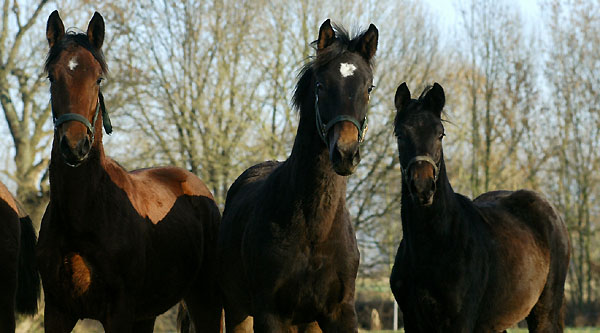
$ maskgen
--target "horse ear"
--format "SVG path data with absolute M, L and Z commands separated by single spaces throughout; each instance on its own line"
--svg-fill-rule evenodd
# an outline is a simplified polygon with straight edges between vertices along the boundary
M 406 106 L 411 99 L 411 94 L 405 82 L 403 82 L 397 89 L 395 96 L 395 105 L 397 112 L 398 113 L 399 113 L 403 112 Z
M 103 18 L 98 12 L 95 12 L 93 16 L 88 25 L 87 34 L 89 39 L 91 43 L 95 48 L 99 50 L 102 46 L 104 38 L 105 30 L 105 26 Z
M 368 62 L 373 58 L 375 54 L 377 49 L 378 39 L 378 30 L 374 24 L 370 24 L 369 28 L 363 35 L 359 40 L 357 44 L 357 48 L 358 52 L 362 55 L 364 59 Z
M 430 110 L 434 112 L 436 115 L 441 116 L 441 112 L 445 104 L 445 96 L 443 88 L 436 82 L 433 86 L 427 93 L 424 99 L 425 106 Z
M 323 50 L 334 42 L 335 38 L 335 33 L 331 25 L 330 19 L 327 19 L 321 26 L 319 30 L 319 34 L 317 42 L 317 53 L 321 52 Z
M 57 10 L 56 10 L 51 13 L 48 19 L 46 33 L 49 46 L 51 48 L 63 37 L 65 33 L 65 29 L 62 21 Z

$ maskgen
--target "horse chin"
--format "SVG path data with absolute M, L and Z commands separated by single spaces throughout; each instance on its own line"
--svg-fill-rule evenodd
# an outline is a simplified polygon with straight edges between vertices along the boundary
M 433 197 L 430 197 L 429 199 L 425 201 L 426 202 L 421 201 L 421 206 L 426 207 L 428 207 L 432 205 L 433 203 Z
M 417 206 L 426 207 L 430 207 L 433 203 L 433 201 L 434 195 L 428 196 L 429 197 L 425 197 L 418 195 L 416 195 L 411 193 L 411 198 L 412 196 L 413 201 Z
M 349 176 L 354 173 L 355 169 L 356 171 L 356 166 L 347 165 L 333 164 L 333 168 L 336 173 L 341 176 Z
M 71 158 L 67 158 L 67 157 L 63 155 L 62 157 L 65 164 L 70 167 L 75 168 L 79 166 L 86 160 L 87 156 L 87 155 L 81 158 L 77 159 Z

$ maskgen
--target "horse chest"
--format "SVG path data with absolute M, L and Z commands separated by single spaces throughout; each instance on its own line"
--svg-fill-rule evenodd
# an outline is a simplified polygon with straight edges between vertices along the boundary
M 394 292 L 403 311 L 408 320 L 416 321 L 422 325 L 428 325 L 435 323 L 435 328 L 446 327 L 473 310 L 474 299 L 478 299 L 477 295 L 482 295 L 485 282 L 481 279 L 476 282 L 466 279 L 466 272 L 469 268 L 463 261 L 458 259 L 444 261 L 438 256 L 430 260 L 412 260 L 406 257 L 396 263 L 392 288 L 396 288 Z

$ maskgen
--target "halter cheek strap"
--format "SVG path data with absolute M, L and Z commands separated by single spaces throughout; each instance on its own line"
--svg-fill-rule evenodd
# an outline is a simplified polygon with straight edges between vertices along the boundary
M 362 125 L 361 125 L 356 118 L 346 115 L 339 115 L 335 117 L 325 124 L 323 122 L 320 113 L 318 103 L 319 99 L 318 90 L 319 89 L 315 89 L 315 102 L 316 124 L 317 130 L 321 138 L 326 145 L 329 146 L 327 139 L 327 134 L 332 127 L 336 124 L 340 122 L 346 121 L 350 122 L 357 128 L 358 132 L 358 142 L 362 143 L 368 129 L 368 120 L 365 115 Z
M 87 130 L 91 133 L 91 143 L 95 142 L 94 141 L 95 133 L 95 127 L 94 127 L 101 108 L 102 110 L 103 122 L 103 126 L 107 134 L 112 134 L 112 126 L 107 112 L 104 103 L 103 94 L 99 92 L 97 103 L 94 115 L 91 123 L 87 118 L 79 114 L 73 113 L 68 113 L 54 119 L 54 126 L 55 130 L 62 124 L 71 121 L 77 121 L 81 123 L 86 126 Z
M 434 170 L 434 182 L 437 182 L 437 180 L 439 176 L 439 168 L 436 163 L 430 156 L 426 155 L 418 155 L 411 159 L 408 164 L 406 168 L 401 168 L 402 173 L 406 181 L 407 180 L 408 182 L 408 171 L 412 165 L 418 162 L 422 161 L 431 164 Z

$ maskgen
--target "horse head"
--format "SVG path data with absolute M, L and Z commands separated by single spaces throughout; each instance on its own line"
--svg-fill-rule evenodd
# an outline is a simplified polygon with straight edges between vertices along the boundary
M 80 165 L 87 157 L 94 144 L 94 139 L 101 136 L 101 128 L 96 126 L 96 122 L 103 121 L 108 134 L 111 130 L 109 120 L 105 110 L 102 95 L 100 91 L 100 85 L 107 71 L 107 66 L 101 49 L 104 39 L 105 25 L 101 14 L 95 13 L 88 25 L 87 34 L 70 32 L 65 33 L 64 25 L 57 11 L 54 11 L 48 19 L 46 33 L 50 49 L 48 55 L 45 67 L 50 83 L 52 113 L 55 127 L 55 140 L 58 144 L 58 148 L 65 163 L 74 167 Z M 101 118 L 98 114 L 102 111 Z
M 425 89 L 418 99 L 412 99 L 406 83 L 402 83 L 398 88 L 395 95 L 396 116 L 395 121 L 395 133 L 397 140 L 400 161 L 403 177 L 403 182 L 407 185 L 411 196 L 416 203 L 427 207 L 432 204 L 443 161 L 442 139 L 445 135 L 441 117 L 441 113 L 445 103 L 445 95 L 442 87 L 436 83 L 432 86 Z

